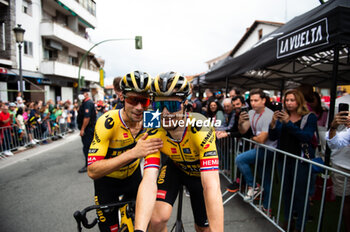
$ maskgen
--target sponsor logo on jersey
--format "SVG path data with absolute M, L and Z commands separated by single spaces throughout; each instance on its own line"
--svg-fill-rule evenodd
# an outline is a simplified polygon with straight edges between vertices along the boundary
M 160 122 L 161 124 L 160 116 L 161 114 L 158 109 L 157 111 L 144 111 L 143 118 L 144 118 L 143 127 L 148 128 L 160 128 Z
M 212 135 L 213 137 L 213 129 L 210 129 L 206 136 L 203 140 L 200 145 L 201 146 L 203 147 L 208 141 L 211 137 Z
M 126 138 L 128 138 L 128 133 L 123 133 L 123 137 Z
M 92 153 L 97 153 L 98 149 L 89 149 L 88 153 L 94 154 Z
M 171 148 L 171 152 L 174 154 L 177 153 L 177 149 L 175 148 Z
M 220 160 L 216 157 L 214 158 L 203 159 L 199 162 L 201 162 L 201 171 L 216 170 L 218 169 L 219 161 Z
M 191 152 L 190 148 L 183 148 L 183 152 L 186 154 L 191 154 Z
M 113 128 L 114 124 L 113 118 L 110 117 L 105 120 L 105 125 L 106 129 L 109 129 Z
M 209 151 L 204 153 L 204 157 L 217 156 L 216 151 Z
M 95 141 L 98 143 L 102 142 L 101 141 L 95 129 Z
M 157 183 L 160 184 L 164 183 L 164 179 L 166 174 L 166 169 L 167 165 L 163 166 L 159 175 Z
M 206 144 L 204 147 L 204 149 L 205 149 L 209 148 L 210 144 Z
M 158 190 L 157 193 L 157 198 L 161 199 L 165 199 L 166 197 L 167 191 L 163 190 Z

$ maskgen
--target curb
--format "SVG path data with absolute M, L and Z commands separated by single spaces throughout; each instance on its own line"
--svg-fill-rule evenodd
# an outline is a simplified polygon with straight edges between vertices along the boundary
M 80 137 L 79 132 L 75 132 L 75 133 L 67 135 L 67 136 L 57 141 L 47 144 L 25 149 L 26 150 L 21 150 L 15 153 L 14 156 L 7 157 L 0 160 L 0 169 L 2 169 L 22 161 L 27 160 L 38 155 L 45 153 L 62 145 L 66 143 L 74 140 Z

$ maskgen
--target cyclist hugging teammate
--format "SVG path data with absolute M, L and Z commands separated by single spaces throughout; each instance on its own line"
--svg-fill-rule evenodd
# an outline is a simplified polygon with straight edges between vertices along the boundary
M 189 114 L 185 113 L 183 104 L 190 91 L 190 86 L 185 77 L 173 72 L 159 74 L 151 83 L 151 90 L 154 100 L 152 104 L 154 110 L 161 112 L 161 128 L 149 129 L 146 141 L 157 138 L 163 140 L 163 146 L 145 158 L 144 174 L 137 194 L 135 224 L 135 231 L 166 231 L 167 222 L 170 217 L 173 205 L 177 195 L 180 185 L 185 185 L 190 193 L 192 210 L 194 215 L 195 225 L 196 231 L 223 231 L 223 210 L 218 169 L 218 159 L 215 142 L 215 133 L 213 127 L 199 126 L 203 123 L 192 123 L 194 122 L 207 120 L 202 114 L 195 113 Z M 160 164 L 160 153 L 162 152 L 169 157 L 162 169 L 158 179 L 158 175 Z M 186 123 L 189 119 L 191 123 Z
M 125 200 L 135 199 L 138 187 L 141 180 L 140 159 L 147 155 L 157 152 L 163 145 L 161 138 L 155 138 L 147 139 L 148 135 L 143 128 L 143 113 L 150 104 L 149 89 L 150 89 L 151 79 L 147 73 L 138 71 L 134 71 L 125 75 L 120 82 L 120 86 L 124 96 L 124 108 L 117 110 L 111 110 L 102 115 L 98 120 L 95 127 L 94 138 L 89 149 L 88 162 L 88 175 L 94 180 L 95 196 L 95 205 L 104 204 L 115 203 L 119 201 L 119 196 L 123 195 Z M 98 210 L 99 224 L 100 231 L 118 231 L 118 210 L 113 210 L 106 212 Z

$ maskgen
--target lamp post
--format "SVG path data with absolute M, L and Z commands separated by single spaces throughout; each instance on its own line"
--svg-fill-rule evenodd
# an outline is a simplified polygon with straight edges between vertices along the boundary
M 22 68 L 22 51 L 21 53 L 22 48 L 22 44 L 24 40 L 24 33 L 25 31 L 22 27 L 21 29 L 21 24 L 17 24 L 17 28 L 16 26 L 13 30 L 15 34 L 16 39 L 16 43 L 18 43 L 19 53 L 19 70 L 20 84 L 20 88 L 21 96 L 23 99 L 23 85 Z

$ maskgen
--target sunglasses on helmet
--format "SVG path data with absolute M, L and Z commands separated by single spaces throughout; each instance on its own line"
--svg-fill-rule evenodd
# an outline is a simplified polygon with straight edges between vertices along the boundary
M 149 106 L 151 102 L 149 98 L 133 96 L 124 96 L 126 102 L 134 106 L 136 106 L 140 103 L 142 107 L 146 108 L 147 107 Z
M 172 113 L 179 111 L 181 108 L 181 103 L 183 102 L 175 101 L 156 101 L 152 103 L 153 110 L 159 110 L 161 113 L 163 110 L 165 106 L 169 112 Z

